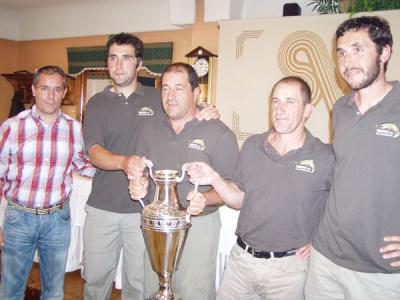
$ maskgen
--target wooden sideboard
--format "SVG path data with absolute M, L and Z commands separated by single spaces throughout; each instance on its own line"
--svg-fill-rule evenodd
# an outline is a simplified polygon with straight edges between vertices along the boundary
M 5 74 L 0 74 L 4 77 L 13 85 L 14 91 L 21 90 L 23 93 L 23 102 L 29 104 L 33 104 L 34 97 L 33 97 L 31 88 L 34 74 L 26 71 L 17 72 Z M 67 93 L 63 101 L 62 105 L 75 105 L 76 101 L 76 95 L 75 91 L 76 89 L 75 78 L 67 74 Z

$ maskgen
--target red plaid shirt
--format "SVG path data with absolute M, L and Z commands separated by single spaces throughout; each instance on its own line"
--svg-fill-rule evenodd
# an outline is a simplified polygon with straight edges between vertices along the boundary
M 31 110 L 27 110 L 5 121 L 0 128 L 0 180 L 4 181 L 3 191 L 4 197 L 25 206 L 33 208 L 45 208 L 62 202 L 70 196 L 72 185 L 72 172 L 75 168 L 81 175 L 93 177 L 95 169 L 90 163 L 85 155 L 81 127 L 80 123 L 68 116 L 60 112 L 54 123 L 50 125 L 41 120 L 34 106 Z

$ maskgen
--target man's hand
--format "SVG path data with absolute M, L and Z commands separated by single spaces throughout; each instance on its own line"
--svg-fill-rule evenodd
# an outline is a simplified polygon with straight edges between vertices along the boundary
M 1 227 L 0 228 L 0 247 L 1 249 L 4 245 L 3 231 Z
M 144 170 L 146 166 L 146 159 L 145 157 L 135 156 L 127 156 L 123 159 L 121 168 L 125 173 L 128 177 L 128 179 L 136 179 L 142 177 L 143 175 Z
M 389 243 L 379 249 L 381 253 L 383 253 L 382 258 L 387 259 L 398 258 L 399 259 L 390 263 L 390 266 L 395 267 L 400 267 L 400 236 L 386 236 L 385 238 L 384 236 L 384 241 Z
M 205 120 L 207 121 L 213 119 L 219 119 L 220 117 L 220 115 L 218 111 L 215 106 L 210 104 L 204 103 L 205 104 L 202 103 L 199 111 L 196 116 L 196 118 L 200 121 Z
M 296 250 L 296 255 L 300 257 L 302 259 L 306 259 L 310 256 L 311 252 L 311 243 L 308 244 Z
M 199 215 L 204 209 L 206 205 L 206 197 L 201 193 L 193 190 L 188 193 L 188 194 L 186 199 L 191 202 L 190 203 L 187 209 L 187 213 L 191 215 Z
M 133 200 L 138 200 L 144 198 L 147 194 L 149 182 L 148 178 L 144 176 L 129 180 L 129 189 L 130 195 Z
M 187 172 L 188 173 L 190 182 L 194 184 L 197 183 L 201 185 L 211 185 L 220 177 L 218 173 L 210 166 L 207 164 L 203 162 L 195 162 L 191 163 L 187 163 L 183 165 L 183 167 Z

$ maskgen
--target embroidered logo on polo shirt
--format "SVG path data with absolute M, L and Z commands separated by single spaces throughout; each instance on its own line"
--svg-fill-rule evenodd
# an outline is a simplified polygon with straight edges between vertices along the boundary
M 379 125 L 376 125 L 376 135 L 389 137 L 396 138 L 400 136 L 400 131 L 397 125 L 393 123 L 387 122 L 389 123 L 383 123 Z
M 303 160 L 295 162 L 296 167 L 295 168 L 296 170 L 306 172 L 311 174 L 315 172 L 315 165 L 313 160 L 312 159 L 310 160 Z
M 138 116 L 153 116 L 154 114 L 154 112 L 152 108 L 150 107 L 145 106 L 141 108 L 140 109 L 138 112 Z
M 206 148 L 205 144 L 203 139 L 192 139 L 194 140 L 189 140 L 188 147 L 190 149 L 192 149 L 200 151 L 204 151 Z

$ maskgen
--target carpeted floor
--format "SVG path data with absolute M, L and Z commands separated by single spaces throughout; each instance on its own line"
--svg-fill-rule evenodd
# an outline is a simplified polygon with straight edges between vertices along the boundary
M 79 269 L 78 271 L 66 273 L 64 287 L 64 300 L 83 300 L 83 286 L 84 282 L 80 274 Z M 40 279 L 39 264 L 34 263 L 30 276 L 28 280 L 28 285 L 25 300 L 39 300 L 40 294 Z M 112 294 L 110 300 L 121 300 L 121 294 L 120 290 L 113 289 Z

